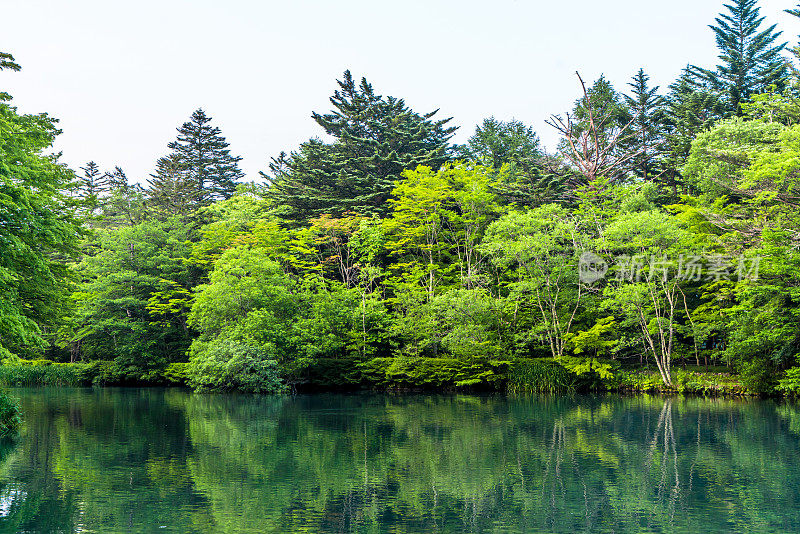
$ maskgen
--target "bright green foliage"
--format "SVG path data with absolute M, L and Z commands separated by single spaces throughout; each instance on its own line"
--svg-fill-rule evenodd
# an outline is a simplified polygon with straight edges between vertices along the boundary
M 450 289 L 428 301 L 422 292 L 407 291 L 400 294 L 396 302 L 396 312 L 391 325 L 391 331 L 401 344 L 400 354 L 410 356 L 437 356 L 444 352 L 460 359 L 483 357 L 499 357 L 507 343 L 507 312 L 504 301 L 495 299 L 484 289 Z
M 365 78 L 358 85 L 348 70 L 338 83 L 339 87 L 330 99 L 334 109 L 326 114 L 313 113 L 313 118 L 335 142 L 328 144 L 314 138 L 289 155 L 283 153 L 270 164 L 271 182 L 269 194 L 282 216 L 294 221 L 304 221 L 326 214 L 338 217 L 348 212 L 364 215 L 384 215 L 388 209 L 387 201 L 396 181 L 404 170 L 426 165 L 437 168 L 448 159 L 448 141 L 456 129 L 447 125 L 450 119 L 434 120 L 435 112 L 419 114 L 408 108 L 402 99 L 377 95 Z
M 503 287 L 507 290 L 509 299 L 519 308 L 530 310 L 536 318 L 532 325 L 516 325 L 519 329 L 530 328 L 548 348 L 553 358 L 560 359 L 565 353 L 568 336 L 572 330 L 576 314 L 583 303 L 584 289 L 578 278 L 578 259 L 585 247 L 586 241 L 574 216 L 558 205 L 551 204 L 523 212 L 512 211 L 493 223 L 488 229 L 480 250 L 489 256 L 499 272 L 504 273 Z
M 191 251 L 188 230 L 180 221 L 174 219 L 164 222 L 149 222 L 130 227 L 98 232 L 97 253 L 84 259 L 77 270 L 83 280 L 75 296 L 79 309 L 79 317 L 75 337 L 81 343 L 85 357 L 92 359 L 115 359 L 121 367 L 144 377 L 173 361 L 182 359 L 191 339 L 186 322 L 187 314 L 192 298 L 189 291 L 196 283 L 198 274 L 186 261 Z
M 200 239 L 194 243 L 190 259 L 191 263 L 209 272 L 214 263 L 226 249 L 245 243 L 257 241 L 276 250 L 281 248 L 280 244 L 288 241 L 288 237 L 268 214 L 268 204 L 259 196 L 243 191 L 226 200 L 215 203 L 201 210 L 201 216 L 207 223 L 200 228 Z
M 74 215 L 73 204 L 66 194 L 72 185 L 73 175 L 51 155 L 47 155 L 58 132 L 55 120 L 46 115 L 21 115 L 8 102 L 8 94 L 0 96 L 0 357 L 5 358 L 13 353 L 22 356 L 34 355 L 46 346 L 42 331 L 58 329 L 65 314 L 71 279 L 62 261 L 75 253 L 80 229 Z M 4 68 L 17 70 L 10 55 L 0 57 Z
M 227 340 L 221 340 L 204 349 L 201 357 L 193 358 L 190 368 L 190 385 L 201 391 L 240 391 L 254 393 L 277 393 L 283 391 L 284 387 L 278 372 L 277 362 L 271 359 L 269 354 L 259 347 L 254 345 Z
M 742 115 L 749 120 L 760 120 L 766 122 L 778 122 L 790 126 L 800 123 L 800 104 L 792 88 L 788 88 L 782 93 L 777 92 L 772 86 L 769 91 L 764 93 L 752 95 L 749 101 L 741 103 Z
M 608 305 L 619 310 L 628 320 L 639 327 L 646 353 L 653 358 L 666 385 L 671 385 L 671 365 L 681 313 L 686 311 L 684 288 L 689 284 L 681 277 L 674 263 L 680 258 L 699 256 L 702 252 L 703 240 L 682 226 L 676 218 L 657 210 L 645 210 L 637 212 L 622 213 L 605 229 L 606 246 L 615 254 L 616 262 L 612 270 L 614 278 L 605 289 Z
M 393 192 L 391 217 L 383 220 L 387 236 L 387 250 L 399 260 L 392 266 L 392 270 L 405 272 L 401 286 L 408 287 L 407 282 L 423 288 L 430 302 L 441 287 L 454 284 L 456 280 L 454 270 L 458 269 L 458 280 L 463 287 L 471 288 L 480 283 L 482 258 L 478 245 L 488 225 L 501 211 L 492 192 L 490 174 L 485 167 L 445 166 L 438 173 L 427 167 L 419 167 L 413 171 L 406 171 Z
M 339 282 L 327 282 L 314 274 L 301 279 L 286 273 L 270 248 L 239 246 L 225 251 L 215 263 L 207 284 L 198 287 L 189 320 L 191 326 L 201 334 L 192 344 L 190 372 L 194 384 L 210 389 L 224 389 L 235 386 L 226 385 L 237 372 L 263 373 L 276 361 L 287 369 L 298 369 L 320 358 L 343 357 L 354 354 L 365 354 L 380 345 L 385 311 L 380 303 L 363 294 L 359 288 L 347 288 Z M 203 376 L 209 372 L 217 377 L 205 383 Z
M 0 391 L 0 437 L 14 436 L 18 433 L 22 423 L 21 411 L 18 403 L 10 397 L 8 392 Z
M 726 342 L 725 357 L 735 364 L 749 390 L 759 392 L 772 392 L 777 371 L 791 364 L 798 349 L 797 335 L 800 317 L 800 294 L 797 290 L 800 261 L 795 243 L 800 223 L 797 213 L 800 126 L 787 127 L 781 124 L 737 119 L 723 122 L 696 140 L 686 170 L 687 175 L 710 205 L 708 209 L 723 235 L 723 243 L 731 253 L 745 252 L 736 269 L 753 276 L 737 279 L 719 312 L 725 320 L 718 320 L 716 328 Z
M 533 359 L 520 359 L 514 361 L 510 370 L 507 388 L 509 393 L 517 394 L 524 393 L 561 393 L 573 391 L 577 385 L 577 376 L 571 373 L 561 365 L 551 360 Z
M 776 389 L 792 396 L 797 396 L 800 392 L 800 367 L 793 367 L 788 369 L 782 379 L 778 380 Z
M 588 330 L 575 333 L 571 333 L 567 336 L 568 342 L 574 354 L 590 354 L 596 356 L 604 356 L 619 344 L 619 337 L 618 326 L 613 316 L 607 316 L 601 318 Z
M 762 174 L 769 176 L 772 172 L 777 171 L 782 175 L 783 180 L 792 178 L 793 150 L 790 138 L 786 139 L 788 132 L 785 126 L 779 123 L 767 123 L 759 121 L 744 121 L 740 119 L 732 119 L 722 122 L 708 132 L 701 133 L 693 144 L 691 155 L 684 169 L 687 180 L 699 193 L 706 195 L 712 200 L 725 194 L 740 202 L 755 197 L 761 192 L 757 190 L 764 184 L 751 167 L 757 161 Z M 779 160 L 775 157 L 774 150 L 781 137 L 787 140 L 784 144 L 789 151 Z M 780 193 L 780 189 L 776 188 L 775 194 Z M 770 184 L 780 187 L 782 184 Z

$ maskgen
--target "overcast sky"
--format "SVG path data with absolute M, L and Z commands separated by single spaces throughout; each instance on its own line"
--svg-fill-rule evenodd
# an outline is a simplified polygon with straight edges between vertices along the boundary
M 717 58 L 712 32 L 708 27 L 722 7 L 722 1 L 678 0 L 657 3 L 643 0 L 454 1 L 414 0 L 383 2 L 372 0 L 303 1 L 231 0 L 0 0 L 0 50 L 11 52 L 24 69 L 18 73 L 0 72 L 0 89 L 11 93 L 23 112 L 46 112 L 60 119 L 64 132 L 56 145 L 73 168 L 93 159 L 105 169 L 119 164 L 133 180 L 145 180 L 177 128 L 197 107 L 203 107 L 225 134 L 251 180 L 266 167 L 270 157 L 322 132 L 310 117 L 311 111 L 327 111 L 336 80 L 348 67 L 356 77 L 367 76 L 379 94 L 403 97 L 416 112 L 438 109 L 461 127 L 456 140 L 463 142 L 483 118 L 517 119 L 533 125 L 548 148 L 554 146 L 555 134 L 543 121 L 550 113 L 567 111 L 578 94 L 577 69 L 588 82 L 603 73 L 621 90 L 640 66 L 665 88 L 687 63 L 712 66 Z M 762 14 L 781 28 L 787 41 L 796 45 L 800 21 L 780 11 L 795 5 L 792 1 L 762 0 Z

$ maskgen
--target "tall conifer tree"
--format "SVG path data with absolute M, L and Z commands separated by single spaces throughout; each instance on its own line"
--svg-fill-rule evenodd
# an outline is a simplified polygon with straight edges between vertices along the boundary
M 300 221 L 326 213 L 337 215 L 350 211 L 365 214 L 383 215 L 388 209 L 386 201 L 402 171 L 424 165 L 437 168 L 449 158 L 449 141 L 456 128 L 447 125 L 450 119 L 433 119 L 438 110 L 420 115 L 410 109 L 402 99 L 377 95 L 364 77 L 358 85 L 347 70 L 330 100 L 334 108 L 326 114 L 313 113 L 312 117 L 328 134 L 335 138 L 333 144 L 312 139 L 290 154 L 283 153 L 270 164 L 270 195 L 276 205 L 283 208 L 285 217 Z
M 715 19 L 716 24 L 709 27 L 714 31 L 719 53 L 720 64 L 713 70 L 693 66 L 691 70 L 700 83 L 704 84 L 707 88 L 720 94 L 728 109 L 728 115 L 741 115 L 740 103 L 756 93 L 765 92 L 771 85 L 775 85 L 779 91 L 783 89 L 789 74 L 787 65 L 781 54 L 787 44 L 776 42 L 782 32 L 775 31 L 776 25 L 761 29 L 765 17 L 760 16 L 756 0 L 734 0 L 731 4 L 725 4 L 726 12 L 722 13 Z
M 664 166 L 660 181 L 671 189 L 676 197 L 684 188 L 681 170 L 688 157 L 692 142 L 698 133 L 708 128 L 723 117 L 727 110 L 725 103 L 721 101 L 719 94 L 702 87 L 697 86 L 690 68 L 686 68 L 678 80 L 669 87 L 664 114 L 665 127 Z
M 198 206 L 198 192 L 194 182 L 188 177 L 188 169 L 178 154 L 172 154 L 161 158 L 157 161 L 155 173 L 148 180 L 149 187 L 148 192 L 151 207 L 155 209 L 162 216 L 178 215 L 187 216 Z
M 171 157 L 181 161 L 185 171 L 186 180 L 192 183 L 195 191 L 195 199 L 200 204 L 206 204 L 216 200 L 229 198 L 236 190 L 237 181 L 244 176 L 238 165 L 241 157 L 231 155 L 228 143 L 219 128 L 211 125 L 211 120 L 201 108 L 192 113 L 191 120 L 178 127 L 178 138 L 167 146 L 173 151 Z
M 664 116 L 663 112 L 664 98 L 658 95 L 658 86 L 651 87 L 649 83 L 649 77 L 641 67 L 628 85 L 631 89 L 631 94 L 624 96 L 632 120 L 629 126 L 631 133 L 628 143 L 637 153 L 631 163 L 631 169 L 637 178 L 647 179 L 658 173 L 657 164 L 662 149 Z

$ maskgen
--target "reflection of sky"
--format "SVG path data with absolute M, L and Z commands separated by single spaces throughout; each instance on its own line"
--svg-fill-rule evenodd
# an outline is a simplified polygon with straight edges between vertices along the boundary
M 0 517 L 7 517 L 10 513 L 13 507 L 20 504 L 26 498 L 27 494 L 24 490 L 18 489 L 13 487 L 6 488 L 0 492 Z

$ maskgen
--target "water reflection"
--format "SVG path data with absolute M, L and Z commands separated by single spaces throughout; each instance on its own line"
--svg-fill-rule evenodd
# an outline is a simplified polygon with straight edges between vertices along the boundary
M 0 446 L 0 529 L 11 532 L 301 532 L 532 532 L 748 531 L 796 532 L 800 527 L 800 452 L 797 448 L 800 414 L 796 406 L 766 401 L 599 397 L 505 399 L 501 397 L 345 395 L 274 397 L 194 395 L 175 390 L 16 390 L 25 411 L 25 427 L 18 445 Z

